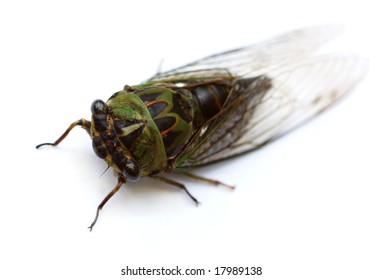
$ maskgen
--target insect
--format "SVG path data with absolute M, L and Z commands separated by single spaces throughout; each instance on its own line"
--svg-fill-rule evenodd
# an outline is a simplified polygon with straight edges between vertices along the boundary
M 331 26 L 321 26 L 290 32 L 258 44 L 210 56 L 172 70 L 157 74 L 141 84 L 133 86 L 125 86 L 122 91 L 116 92 L 107 101 L 95 100 L 91 106 L 92 120 L 81 119 L 72 123 L 62 136 L 53 143 L 42 143 L 35 148 L 47 145 L 57 146 L 75 126 L 80 126 L 90 134 L 94 151 L 98 157 L 104 160 L 108 166 L 113 168 L 118 180 L 117 184 L 98 206 L 95 219 L 89 227 L 90 231 L 97 221 L 100 211 L 107 202 L 127 181 L 134 182 L 144 176 L 148 176 L 183 189 L 195 203 L 199 204 L 184 185 L 162 175 L 175 172 L 217 185 L 232 187 L 216 180 L 207 179 L 189 172 L 191 168 L 205 165 L 258 149 L 275 140 L 324 111 L 350 91 L 365 74 L 368 65 L 365 59 L 352 55 L 316 55 L 315 50 L 338 34 Z

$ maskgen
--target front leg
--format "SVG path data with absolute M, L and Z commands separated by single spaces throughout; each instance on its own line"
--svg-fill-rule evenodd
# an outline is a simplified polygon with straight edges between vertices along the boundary
M 42 146 L 47 145 L 54 146 L 58 145 L 61 141 L 63 141 L 72 129 L 77 126 L 81 126 L 84 129 L 90 134 L 90 132 L 91 122 L 84 119 L 80 119 L 80 120 L 73 122 L 63 134 L 53 143 L 43 143 L 36 146 L 36 149 L 40 148 Z

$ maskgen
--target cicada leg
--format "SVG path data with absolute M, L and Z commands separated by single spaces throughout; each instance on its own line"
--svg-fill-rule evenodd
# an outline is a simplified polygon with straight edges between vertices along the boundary
M 64 140 L 69 133 L 73 128 L 77 126 L 81 126 L 84 129 L 89 133 L 90 133 L 91 122 L 84 119 L 80 119 L 80 120 L 73 122 L 63 134 L 53 143 L 43 143 L 36 146 L 37 149 L 41 147 L 41 146 L 48 145 L 55 146 L 59 144 L 62 140 Z
M 117 192 L 118 192 L 121 187 L 126 181 L 125 177 L 119 176 L 117 185 L 114 188 L 102 201 L 99 205 L 97 209 L 95 218 L 92 223 L 88 228 L 89 228 L 91 232 L 94 225 L 95 225 L 98 219 L 100 210 L 102 210 L 103 207 L 113 195 Z
M 196 175 L 192 173 L 186 172 L 182 172 L 184 173 L 179 173 L 184 175 L 200 181 L 203 181 L 213 185 L 218 186 L 220 185 L 228 188 L 233 189 L 236 187 L 232 185 L 229 185 L 220 181 L 203 177 L 198 175 Z
M 184 190 L 187 194 L 196 204 L 198 206 L 200 203 L 188 190 L 185 185 L 182 184 L 176 181 L 172 180 L 171 179 L 159 176 L 149 176 L 152 178 L 159 180 L 163 182 L 177 187 Z

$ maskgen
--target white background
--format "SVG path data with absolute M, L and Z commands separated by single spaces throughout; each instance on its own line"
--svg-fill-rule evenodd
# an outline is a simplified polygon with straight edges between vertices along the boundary
M 217 266 L 263 266 L 263 275 L 258 279 L 383 279 L 383 250 L 382 107 L 383 102 L 382 15 L 376 1 L 161 1 L 36 1 L 2 1 L 0 5 L 0 48 L 1 142 L 0 233 L 1 279 L 122 279 L 121 269 L 127 267 L 172 268 L 178 265 L 183 268 L 203 268 L 213 270 Z M 57 139 L 70 123 L 82 117 L 90 119 L 90 103 L 97 98 L 106 99 L 127 84 L 136 84 L 154 74 L 163 58 L 164 70 L 216 52 L 257 42 L 288 30 L 330 22 L 343 24 L 347 29 L 334 45 L 339 50 L 360 53 L 370 59 L 370 73 L 345 101 L 314 121 L 260 151 L 197 170 L 198 174 L 238 185 L 235 191 L 214 187 L 189 180 L 182 180 L 202 203 L 197 208 L 183 192 L 153 180 L 145 179 L 135 184 L 127 184 L 105 207 L 92 233 L 87 228 L 93 219 L 97 205 L 117 182 L 111 170 L 100 176 L 107 166 L 94 155 L 88 135 L 82 129 L 76 128 L 59 147 L 35 149 L 36 144 Z M 211 274 L 197 279 L 220 278 Z M 231 279 L 254 279 L 248 275 Z M 139 279 L 161 279 L 153 276 Z

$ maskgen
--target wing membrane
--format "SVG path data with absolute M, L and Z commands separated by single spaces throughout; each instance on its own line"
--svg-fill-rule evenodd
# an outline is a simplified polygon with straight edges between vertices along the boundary
M 251 46 L 236 49 L 210 56 L 204 58 L 178 68 L 163 73 L 159 73 L 149 80 L 155 82 L 175 82 L 194 79 L 198 80 L 202 77 L 213 77 L 224 76 L 229 69 L 230 75 L 248 77 L 260 76 L 289 62 L 298 60 L 312 53 L 320 47 L 338 35 L 341 31 L 339 27 L 331 25 L 324 25 L 290 32 Z
M 184 168 L 207 164 L 260 148 L 266 144 L 280 137 L 324 111 L 344 96 L 363 77 L 367 70 L 367 61 L 361 57 L 340 55 L 314 56 L 314 52 L 321 46 L 339 33 L 339 29 L 329 26 L 322 26 L 291 32 L 259 44 L 226 52 L 201 59 L 181 67 L 154 76 L 148 81 L 156 83 L 180 83 L 184 86 L 192 86 L 202 81 L 208 81 L 216 79 L 226 79 L 234 82 L 243 79 L 254 78 L 254 85 L 250 85 L 246 91 L 238 95 L 234 91 L 228 99 L 229 100 L 220 113 L 210 120 L 197 132 L 177 159 L 175 167 Z M 261 79 L 271 80 L 271 87 L 256 88 Z
M 197 141 L 197 145 L 186 151 L 188 160 L 183 162 L 179 167 L 199 166 L 225 159 L 240 154 L 257 149 L 275 140 L 321 113 L 342 98 L 366 73 L 367 63 L 365 59 L 352 56 L 329 56 L 305 60 L 280 70 L 268 73 L 273 85 L 263 96 L 261 100 L 247 107 L 244 100 L 239 100 L 234 109 L 219 123 L 215 122 L 211 124 L 215 131 L 221 131 L 216 136 L 221 136 L 220 141 L 215 141 L 207 134 L 205 138 Z M 230 134 L 234 124 L 241 127 L 235 127 L 236 133 L 241 136 L 234 139 L 229 143 L 223 143 L 226 135 Z M 243 108 L 246 108 L 247 120 L 241 123 L 233 121 L 243 114 Z

